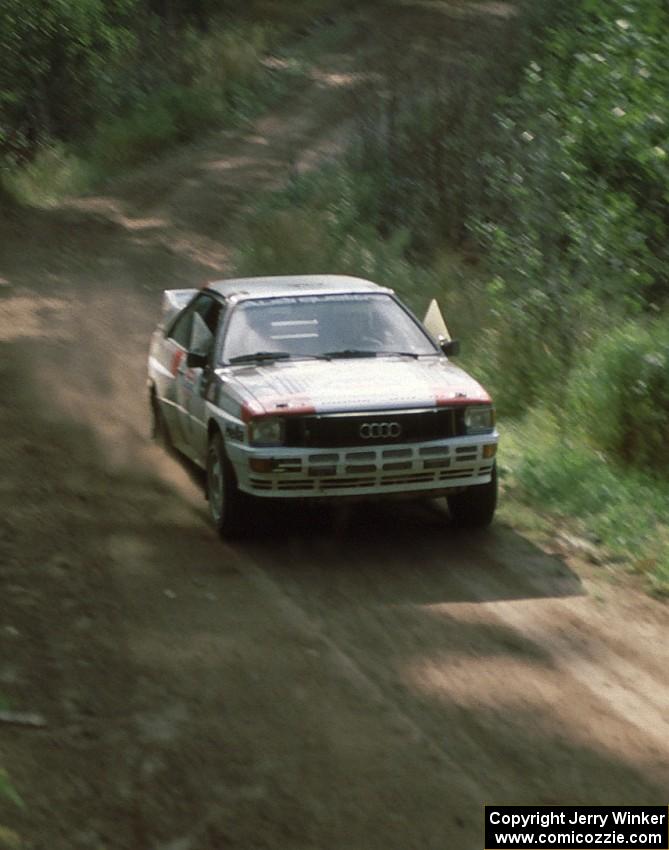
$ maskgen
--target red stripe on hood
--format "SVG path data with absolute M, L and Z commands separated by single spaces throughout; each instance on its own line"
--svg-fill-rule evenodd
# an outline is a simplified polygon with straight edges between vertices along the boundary
M 261 403 L 256 400 L 243 403 L 241 411 L 241 417 L 244 422 L 250 421 L 251 419 L 279 415 L 283 416 L 306 415 L 313 414 L 317 411 L 314 406 L 309 400 L 302 397 L 283 397 L 273 399 L 268 402 Z
M 492 404 L 491 398 L 486 394 L 473 397 L 473 396 L 454 395 L 438 391 L 435 394 L 435 403 L 437 407 L 457 406 L 461 405 L 482 404 Z

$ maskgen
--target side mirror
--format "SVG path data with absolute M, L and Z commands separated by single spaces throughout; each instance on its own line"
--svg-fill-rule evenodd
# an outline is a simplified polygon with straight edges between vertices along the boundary
M 454 340 L 442 340 L 440 343 L 440 347 L 443 353 L 449 357 L 457 357 L 460 353 L 460 341 L 456 339 Z
M 187 368 L 203 368 L 207 365 L 208 355 L 192 351 L 187 353 L 186 364 Z

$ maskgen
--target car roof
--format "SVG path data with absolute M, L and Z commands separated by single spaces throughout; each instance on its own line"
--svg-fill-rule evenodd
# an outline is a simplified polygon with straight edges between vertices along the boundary
M 216 281 L 209 283 L 206 288 L 229 300 L 236 301 L 260 298 L 285 297 L 305 295 L 315 295 L 376 292 L 381 293 L 392 293 L 390 289 L 380 286 L 370 281 L 351 276 L 339 275 L 290 275 L 240 278 Z

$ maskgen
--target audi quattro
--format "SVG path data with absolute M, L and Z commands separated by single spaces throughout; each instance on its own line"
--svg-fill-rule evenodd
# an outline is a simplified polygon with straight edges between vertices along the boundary
M 162 319 L 152 337 L 147 367 L 153 435 L 204 469 L 210 516 L 222 536 L 234 536 L 250 526 L 258 499 L 376 497 L 395 495 L 446 497 L 453 523 L 479 528 L 491 523 L 497 500 L 496 450 L 498 441 L 493 403 L 481 385 L 450 360 L 458 351 L 458 341 L 450 339 L 437 305 L 433 301 L 423 323 L 387 288 L 355 277 L 326 275 L 249 278 L 216 281 L 201 289 L 165 290 Z

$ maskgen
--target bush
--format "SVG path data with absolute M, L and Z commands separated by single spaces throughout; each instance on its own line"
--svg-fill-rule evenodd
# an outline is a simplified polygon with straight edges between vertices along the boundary
M 272 27 L 257 24 L 232 27 L 226 22 L 211 26 L 206 34 L 190 29 L 185 32 L 183 52 L 181 58 L 182 74 L 189 84 L 202 87 L 221 94 L 231 85 L 253 86 L 262 69 L 261 60 L 274 40 L 275 32 Z
M 575 9 L 573 19 L 550 34 L 539 56 L 528 64 L 518 93 L 501 104 L 495 141 L 484 158 L 486 207 L 475 229 L 487 253 L 501 326 L 511 331 L 506 338 L 500 333 L 500 362 L 504 360 L 511 411 L 518 412 L 524 403 L 555 399 L 558 411 L 563 406 L 563 387 L 580 350 L 588 347 L 605 310 L 611 321 L 625 320 L 669 299 L 669 220 L 666 201 L 669 196 L 669 154 L 666 125 L 661 108 L 669 82 L 669 17 L 663 0 L 641 0 L 633 7 L 622 0 L 594 0 Z M 622 452 L 632 460 L 640 454 L 633 444 Z
M 578 433 L 567 440 L 559 430 L 554 419 L 543 411 L 536 411 L 520 425 L 505 424 L 505 458 L 512 462 L 515 482 L 524 500 L 534 507 L 543 507 L 569 518 L 611 552 L 624 554 L 635 571 L 644 575 L 650 590 L 657 595 L 669 596 L 669 529 L 666 506 L 669 501 L 669 488 L 666 483 L 639 471 L 621 467 L 582 442 Z
M 669 469 L 669 326 L 665 323 L 646 326 L 636 323 L 630 323 L 604 337 L 574 372 L 569 387 L 571 409 L 594 445 L 616 459 L 652 472 L 665 474 Z
M 87 187 L 93 175 L 92 167 L 75 154 L 68 151 L 63 144 L 55 144 L 48 147 L 42 148 L 31 162 L 21 170 L 8 170 L 0 185 L 0 207 L 12 202 L 40 207 L 48 206 L 57 202 L 64 196 L 81 192 Z
M 157 101 L 135 108 L 128 116 L 115 118 L 102 124 L 97 128 L 95 141 L 93 145 L 93 158 L 105 169 L 112 171 L 137 163 L 160 152 L 178 140 L 178 130 L 173 116 L 167 108 Z
M 197 137 L 201 132 L 219 125 L 225 115 L 225 107 L 221 97 L 216 92 L 212 92 L 199 88 L 190 88 L 183 86 L 171 86 L 164 91 L 156 98 L 156 103 L 168 112 L 176 131 L 176 142 L 188 142 Z

